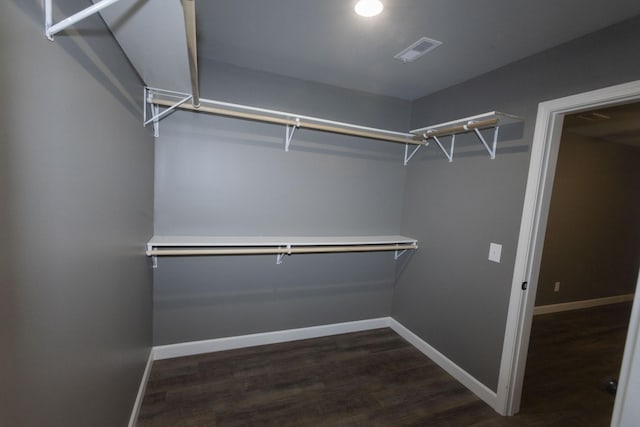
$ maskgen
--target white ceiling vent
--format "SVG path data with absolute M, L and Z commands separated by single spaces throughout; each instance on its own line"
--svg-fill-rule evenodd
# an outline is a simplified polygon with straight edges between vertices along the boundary
M 426 37 L 422 37 L 411 45 L 393 57 L 396 59 L 400 60 L 404 62 L 411 62 L 422 56 L 428 52 L 434 49 L 442 44 L 442 42 L 432 39 Z

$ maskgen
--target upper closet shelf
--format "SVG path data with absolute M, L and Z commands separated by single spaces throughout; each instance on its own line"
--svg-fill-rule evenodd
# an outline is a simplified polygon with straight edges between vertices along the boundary
M 522 121 L 521 117 L 499 112 L 493 111 L 473 116 L 421 128 L 410 131 L 410 132 L 424 141 L 433 139 L 450 162 L 452 162 L 455 142 L 455 135 L 461 133 L 474 132 L 488 152 L 491 159 L 495 159 L 498 134 L 500 125 L 505 125 L 517 122 Z M 493 140 L 490 146 L 479 129 L 494 128 Z M 444 146 L 440 138 L 445 136 L 451 136 L 451 141 L 448 151 Z
M 383 236 L 256 236 L 234 237 L 202 236 L 154 236 L 147 244 L 146 255 L 154 258 L 154 267 L 157 266 L 156 256 L 232 255 L 275 254 L 277 264 L 281 264 L 285 255 L 297 254 L 320 253 L 394 251 L 396 260 L 408 250 L 417 249 L 417 240 L 409 237 L 396 235 L 387 235 Z
M 295 130 L 300 127 L 304 128 L 405 144 L 404 157 L 404 166 L 414 156 L 420 147 L 428 145 L 430 139 L 434 140 L 450 162 L 452 162 L 455 143 L 455 135 L 460 133 L 475 132 L 489 154 L 491 159 L 495 159 L 499 126 L 521 121 L 519 117 L 495 111 L 414 130 L 408 133 L 387 130 L 334 121 L 292 113 L 205 99 L 200 99 L 200 106 L 193 106 L 193 96 L 189 94 L 147 87 L 145 93 L 144 126 L 154 123 L 154 132 L 157 137 L 159 121 L 176 109 L 181 109 L 249 120 L 285 125 L 284 146 L 288 152 Z M 488 143 L 479 129 L 494 128 L 492 144 Z M 451 136 L 450 146 L 446 150 L 440 137 Z M 409 149 L 410 144 L 415 148 Z M 161 106 L 166 108 L 160 111 Z
M 403 144 L 420 146 L 425 144 L 421 137 L 405 132 L 400 132 L 313 117 L 289 112 L 268 109 L 201 98 L 199 106 L 193 106 L 191 94 L 147 87 L 145 93 L 144 126 L 154 123 L 154 133 L 158 137 L 158 125 L 160 120 L 176 109 L 181 109 L 262 122 L 285 125 L 284 150 L 288 152 L 295 130 L 299 128 L 304 128 L 327 132 L 367 138 Z M 166 107 L 162 112 L 159 107 Z

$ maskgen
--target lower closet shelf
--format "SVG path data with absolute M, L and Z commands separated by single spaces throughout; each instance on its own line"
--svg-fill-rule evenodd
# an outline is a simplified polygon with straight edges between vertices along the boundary
M 164 256 L 191 256 L 273 254 L 277 255 L 277 264 L 281 263 L 284 256 L 294 254 L 356 252 L 395 251 L 395 260 L 408 250 L 414 250 L 418 248 L 416 239 L 398 235 L 386 235 L 382 236 L 246 236 L 242 237 L 198 236 L 154 236 L 147 244 L 146 255 L 151 257 Z

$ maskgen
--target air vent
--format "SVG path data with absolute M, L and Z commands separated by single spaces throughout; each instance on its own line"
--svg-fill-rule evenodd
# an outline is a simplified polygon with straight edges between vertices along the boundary
M 434 49 L 442 44 L 442 42 L 424 37 L 422 37 L 411 45 L 405 49 L 393 57 L 404 62 L 412 62 L 414 61 L 428 52 Z

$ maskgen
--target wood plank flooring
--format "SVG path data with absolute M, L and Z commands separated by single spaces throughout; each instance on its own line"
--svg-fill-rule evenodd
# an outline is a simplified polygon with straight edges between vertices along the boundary
M 617 379 L 622 359 L 632 304 L 631 302 L 579 310 L 535 316 L 533 322 L 521 406 L 521 414 L 524 418 L 547 415 L 551 422 L 553 416 L 557 421 L 556 425 L 609 426 L 615 397 L 603 391 L 606 380 L 612 378 Z
M 616 376 L 621 358 L 630 305 L 617 304 L 608 307 L 537 316 L 532 331 L 532 342 L 521 413 L 513 417 L 501 417 L 436 365 L 391 330 L 384 329 L 158 361 L 154 363 L 138 422 L 139 426 L 542 426 L 607 426 L 614 398 L 602 390 L 601 385 L 609 376 Z

